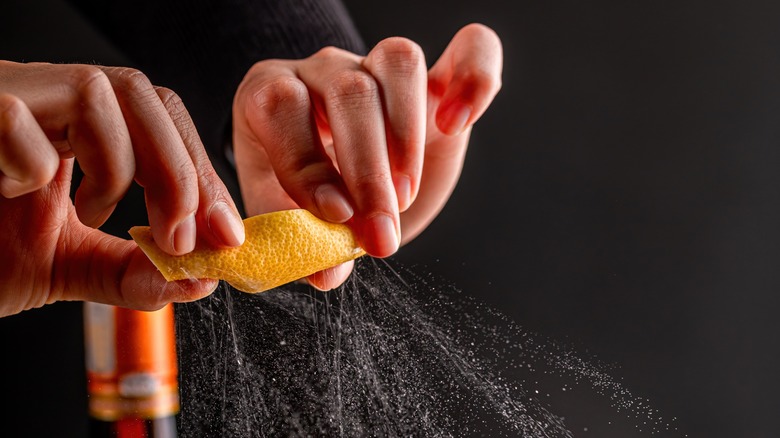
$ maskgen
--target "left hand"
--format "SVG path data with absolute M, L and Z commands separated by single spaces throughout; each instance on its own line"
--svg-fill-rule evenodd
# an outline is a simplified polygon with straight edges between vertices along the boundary
M 175 256 L 191 252 L 200 238 L 216 247 L 237 247 L 244 241 L 244 227 L 228 191 L 213 169 L 192 121 L 180 98 L 171 90 L 153 85 L 141 71 L 123 67 L 104 67 L 76 64 L 18 63 L 0 60 L 0 222 L 5 227 L 0 236 L 0 318 L 58 301 L 93 301 L 141 310 L 156 310 L 171 302 L 190 302 L 210 294 L 219 285 L 215 279 L 168 282 L 134 242 L 107 234 L 97 228 L 107 220 L 134 180 L 144 188 L 150 225 L 162 250 Z M 79 163 L 84 174 L 73 201 L 70 196 L 74 161 Z
M 330 46 L 303 60 L 268 60 L 257 63 L 247 73 L 237 91 L 233 107 L 235 160 L 244 204 L 248 215 L 293 208 L 306 208 L 323 220 L 349 224 L 367 254 L 386 258 L 425 229 L 445 205 L 461 173 L 472 125 L 481 117 L 501 87 L 502 49 L 499 37 L 490 29 L 477 23 L 461 28 L 429 71 L 421 47 L 407 39 L 395 37 L 383 40 L 364 57 Z M 308 282 L 319 289 L 330 289 L 342 283 L 352 270 L 352 262 L 309 276 Z

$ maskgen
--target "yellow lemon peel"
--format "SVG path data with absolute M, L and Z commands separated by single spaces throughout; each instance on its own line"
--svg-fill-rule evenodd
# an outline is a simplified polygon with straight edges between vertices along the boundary
M 168 281 L 209 278 L 224 280 L 240 291 L 251 293 L 262 292 L 362 256 L 366 253 L 357 243 L 351 231 L 346 225 L 329 223 L 318 218 L 304 209 L 294 209 L 263 214 L 244 219 L 246 241 L 238 248 L 212 249 L 198 245 L 191 253 L 179 256 L 172 256 L 162 251 L 153 240 L 150 226 L 137 226 L 130 229 L 129 234 Z

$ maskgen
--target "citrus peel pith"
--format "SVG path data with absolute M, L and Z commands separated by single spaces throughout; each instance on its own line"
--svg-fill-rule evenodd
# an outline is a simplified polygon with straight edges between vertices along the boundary
M 263 214 L 244 219 L 246 239 L 242 245 L 234 248 L 212 249 L 198 244 L 193 252 L 179 256 L 172 256 L 162 251 L 153 240 L 150 226 L 133 226 L 128 233 L 168 281 L 209 278 L 224 280 L 240 291 L 251 293 L 262 292 L 362 256 L 366 253 L 357 243 L 351 231 L 346 225 L 329 223 L 318 218 L 304 209 L 293 209 Z

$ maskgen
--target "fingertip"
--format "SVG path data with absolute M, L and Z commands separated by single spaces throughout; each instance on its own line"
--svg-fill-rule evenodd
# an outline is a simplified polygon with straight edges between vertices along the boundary
M 72 273 L 68 283 L 79 294 L 78 299 L 100 302 L 140 310 L 156 310 L 172 302 L 184 302 L 193 301 L 204 297 L 215 291 L 219 281 L 210 279 L 168 282 L 143 251 L 134 242 L 104 235 L 100 230 L 92 230 L 78 223 L 78 231 L 71 232 L 71 238 L 82 244 L 83 254 L 73 253 L 70 259 L 75 266 L 70 269 Z M 84 263 L 85 259 L 93 264 Z
M 95 202 L 90 202 L 84 194 L 83 190 L 81 188 L 76 192 L 75 206 L 77 215 L 80 221 L 85 225 L 93 228 L 97 228 L 104 224 L 111 215 L 115 209 L 116 205 L 115 203 L 108 206 L 102 205 Z
M 13 198 L 33 192 L 47 185 L 55 177 L 60 165 L 60 159 L 56 151 L 26 104 L 18 97 L 0 92 L 0 193 L 7 198 Z
M 152 263 L 140 248 L 136 247 L 128 264 L 120 283 L 120 299 L 115 304 L 125 307 L 143 310 L 153 310 L 159 308 L 168 303 L 163 292 L 166 288 L 168 283 L 159 271 Z
M 503 51 L 500 39 L 493 29 L 478 23 L 473 23 L 464 27 L 455 35 L 443 54 L 429 72 L 429 84 L 435 85 L 431 90 L 435 96 L 442 97 L 437 112 L 437 126 L 444 134 L 455 135 L 462 132 L 479 119 L 502 87 Z
M 121 305 L 142 310 L 154 310 L 172 302 L 192 302 L 212 294 L 219 287 L 219 281 L 215 279 L 194 279 L 174 281 L 167 281 L 160 272 L 140 249 L 136 248 L 128 267 L 121 282 L 121 295 L 123 299 Z
M 331 290 L 343 284 L 351 274 L 354 265 L 354 261 L 349 261 L 339 265 L 316 273 L 309 276 L 305 279 L 308 284 L 318 290 L 323 292 Z
M 472 22 L 462 27 L 458 32 L 458 34 L 467 35 L 471 38 L 490 38 L 496 41 L 500 46 L 500 38 L 495 30 L 488 26 L 482 23 L 478 22 Z
M 415 196 L 412 192 L 412 187 L 411 178 L 405 175 L 396 175 L 394 178 L 394 184 L 398 201 L 399 212 L 405 212 L 411 205 Z
M 15 198 L 35 191 L 43 187 L 36 184 L 30 184 L 26 181 L 19 181 L 4 175 L 0 174 L 0 195 L 10 199 L 11 198 Z
M 7 197 L 10 198 L 21 196 L 37 191 L 43 188 L 53 181 L 57 176 L 63 162 L 53 150 L 45 145 L 37 144 L 31 142 L 24 145 L 30 147 L 30 156 L 24 158 L 32 158 L 32 161 L 25 163 L 27 168 L 19 173 L 13 172 L 6 172 L 0 168 L 0 191 Z M 13 159 L 15 165 L 19 165 L 21 160 L 17 160 Z M 35 148 L 39 149 L 37 154 Z M 0 147 L 4 146 L 0 143 Z
M 323 219 L 335 223 L 343 223 L 347 221 L 354 215 L 354 211 L 349 201 L 346 197 L 337 187 L 332 184 L 322 184 L 316 189 L 314 197 L 316 204 Z
M 192 302 L 205 298 L 215 292 L 219 286 L 219 280 L 213 279 L 188 279 L 169 282 L 166 283 L 162 290 L 165 301 L 181 303 Z
M 458 135 L 464 131 L 467 127 L 473 112 L 473 108 L 469 105 L 463 103 L 457 100 L 454 100 L 441 105 L 437 113 L 436 120 L 438 129 L 446 134 L 451 136 Z
M 207 290 L 209 291 L 207 295 L 210 295 L 217 291 L 221 283 L 219 280 L 215 279 L 204 279 L 204 284 Z M 209 285 L 213 283 L 213 285 L 209 286 Z
M 102 225 L 111 216 L 117 205 L 127 192 L 133 182 L 133 175 L 122 168 L 110 176 L 99 175 L 95 172 L 83 176 L 75 195 L 75 205 L 77 214 L 80 221 L 89 227 L 96 228 Z
M 377 214 L 377 215 L 364 221 L 360 235 L 361 247 L 369 254 L 375 257 L 382 258 L 387 257 L 395 253 L 398 249 L 400 244 L 399 229 L 394 220 L 391 216 L 383 214 Z
M 171 244 L 174 254 L 172 255 L 180 255 L 188 253 L 194 249 L 196 241 L 196 223 L 194 215 L 189 215 L 175 227 L 172 237 Z
M 221 244 L 228 247 L 236 247 L 242 245 L 245 240 L 245 230 L 243 222 L 237 212 L 224 201 L 217 201 L 212 206 L 208 213 L 207 219 L 208 227 L 212 233 Z

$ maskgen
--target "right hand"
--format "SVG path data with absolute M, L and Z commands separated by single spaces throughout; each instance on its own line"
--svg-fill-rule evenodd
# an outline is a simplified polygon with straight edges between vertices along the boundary
M 73 64 L 15 63 L 0 60 L 0 222 L 6 227 L 0 235 L 0 317 L 61 300 L 92 301 L 151 311 L 171 302 L 192 301 L 206 296 L 216 288 L 216 280 L 167 282 L 134 242 L 111 236 L 96 229 L 107 220 L 134 180 L 144 188 L 150 225 L 156 242 L 165 251 L 176 256 L 192 251 L 198 238 L 215 247 L 235 247 L 244 242 L 243 222 L 226 188 L 213 169 L 194 126 L 180 98 L 170 90 L 152 85 L 145 75 L 134 69 Z M 74 156 L 84 173 L 73 203 L 69 197 Z
M 503 51 L 499 36 L 491 29 L 475 22 L 460 29 L 429 70 L 422 49 L 413 41 L 397 36 L 380 41 L 365 57 L 330 46 L 305 59 L 259 61 L 246 74 L 235 95 L 233 109 L 233 142 L 238 179 L 248 215 L 292 208 L 305 208 L 323 220 L 350 225 L 361 247 L 372 257 L 387 257 L 421 233 L 441 211 L 455 187 L 463 166 L 472 126 L 480 119 L 501 87 Z M 308 276 L 307 281 L 318 289 L 328 290 L 344 282 L 352 269 L 352 261 Z

